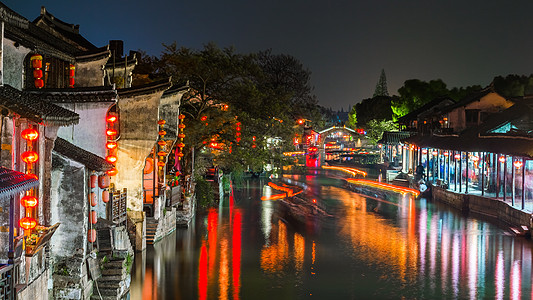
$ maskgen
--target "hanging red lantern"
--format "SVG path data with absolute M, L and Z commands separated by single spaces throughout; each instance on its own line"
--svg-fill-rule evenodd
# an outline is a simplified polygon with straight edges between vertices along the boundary
M 30 217 L 25 217 L 19 220 L 19 226 L 26 230 L 29 230 L 35 228 L 37 225 L 37 223 L 35 219 Z
M 182 139 L 185 138 L 186 135 L 182 133 L 180 133 L 179 135 L 178 133 L 178 138 Z
M 118 171 L 115 167 L 114 169 L 112 169 L 106 172 L 109 176 L 114 176 L 119 173 L 118 172 Z
M 92 224 L 96 224 L 97 222 L 97 212 L 93 210 L 91 212 L 90 210 L 89 217 L 89 222 Z
M 199 119 L 202 121 L 206 121 L 207 120 L 207 116 L 203 116 Z
M 113 164 L 114 163 L 117 161 L 117 157 L 114 155 L 110 155 L 106 156 L 106 161 L 108 161 L 108 162 Z
M 505 156 L 501 156 L 500 155 L 499 160 L 501 163 L 505 163 L 506 159 Z
M 110 137 L 113 136 L 115 136 L 117 133 L 118 132 L 114 129 L 109 129 L 106 131 L 106 135 Z
M 241 125 L 241 122 L 237 122 L 236 125 L 238 127 L 242 126 Z
M 427 149 L 422 149 L 422 153 L 424 154 L 427 154 Z
M 178 119 L 182 120 L 185 119 L 185 115 L 184 114 L 180 114 L 178 117 Z
M 110 192 L 108 190 L 104 190 L 103 192 L 102 190 L 102 200 L 104 203 L 108 203 L 110 198 Z
M 157 124 L 160 125 L 165 125 L 166 123 L 167 122 L 163 119 L 159 119 L 161 120 L 158 120 Z
M 90 176 L 90 187 L 92 188 L 96 188 L 97 184 L 97 175 L 93 175 L 95 174 L 91 175 Z
M 184 129 L 186 127 L 185 124 L 181 123 L 178 125 L 179 130 L 180 129 Z
M 38 200 L 36 197 L 32 196 L 24 196 L 21 200 L 21 205 L 26 208 L 32 208 L 38 205 Z
M 176 145 L 180 148 L 182 148 L 186 145 L 185 144 L 181 142 Z
M 236 132 L 236 136 L 240 136 L 241 134 L 241 132 Z
M 88 232 L 88 240 L 90 243 L 94 243 L 96 240 L 96 230 L 94 229 L 90 229 Z
M 89 195 L 90 204 L 93 208 L 94 207 L 97 205 L 97 200 L 96 193 L 92 192 Z
M 106 188 L 108 188 L 110 184 L 110 177 L 107 175 L 101 175 L 99 176 L 98 177 L 98 186 L 103 189 Z
M 75 65 L 71 64 L 70 63 L 69 70 L 69 77 L 74 77 L 75 75 Z
M 160 151 L 156 154 L 159 156 L 166 156 L 167 154 L 167 153 L 163 151 Z
M 33 71 L 33 75 L 35 79 L 39 79 L 43 77 L 43 73 L 42 69 L 36 69 Z
M 118 118 L 117 117 L 117 116 L 111 114 L 107 116 L 106 119 L 107 122 L 112 123 L 116 122 Z
M 32 141 L 38 138 L 39 134 L 39 133 L 36 129 L 30 128 L 26 128 L 28 129 L 23 130 L 21 134 L 22 138 L 28 141 Z
M 455 153 L 454 158 L 457 160 L 461 159 L 461 155 L 460 154 L 456 154 Z
M 253 143 L 252 148 L 256 148 L 256 145 L 254 144 Z
M 22 160 L 28 164 L 29 164 L 33 163 L 37 161 L 39 157 L 37 153 L 33 151 L 27 151 L 23 153 L 22 152 L 21 158 Z
M 34 83 L 36 88 L 40 88 L 39 89 L 44 87 L 44 83 L 43 79 L 35 79 Z
M 163 167 L 167 164 L 163 161 L 158 161 L 157 165 L 160 167 Z
M 513 163 L 516 168 L 518 169 L 522 167 L 523 163 L 520 161 L 516 161 Z
M 241 127 L 236 127 L 236 131 L 241 131 Z
M 162 136 L 166 135 L 166 131 L 165 130 L 161 130 L 157 133 L 161 136 Z
M 106 148 L 110 150 L 117 148 L 118 144 L 115 142 L 107 142 L 106 144 Z
M 438 154 L 438 152 L 439 151 L 436 150 L 432 151 L 432 155 L 435 156 L 439 155 Z
M 166 142 L 163 140 L 159 140 L 157 143 L 158 145 L 162 147 L 166 146 Z
M 236 141 L 238 144 L 241 140 L 241 138 L 239 137 L 238 138 L 237 136 Z
M 32 64 L 32 68 L 42 68 L 42 61 L 43 59 L 41 55 L 35 54 L 30 57 L 30 60 Z
M 178 152 L 176 155 L 179 157 L 183 157 L 185 155 L 181 152 Z

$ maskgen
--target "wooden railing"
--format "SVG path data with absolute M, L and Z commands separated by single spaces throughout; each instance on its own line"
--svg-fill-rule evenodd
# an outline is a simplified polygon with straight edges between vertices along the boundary
M 13 270 L 13 265 L 3 265 L 5 266 L 0 266 L 0 299 L 5 300 L 3 299 L 9 300 L 14 299 L 14 293 Z
M 111 188 L 109 192 L 110 192 L 110 211 L 108 219 L 109 219 L 114 223 L 118 225 L 125 224 L 127 217 L 127 190 L 125 187 L 122 191 Z

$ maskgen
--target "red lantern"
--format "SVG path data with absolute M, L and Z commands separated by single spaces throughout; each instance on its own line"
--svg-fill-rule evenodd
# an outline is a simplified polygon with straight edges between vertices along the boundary
M 422 152 L 423 154 L 427 154 L 427 150 L 425 149 L 423 149 Z
M 75 66 L 72 64 L 70 64 L 69 69 L 69 77 L 74 77 L 75 75 Z
M 178 152 L 176 155 L 179 157 L 183 157 L 185 155 L 181 152 Z
M 42 68 L 42 59 L 43 59 L 41 55 L 35 54 L 30 57 L 31 64 L 32 62 L 32 68 Z
M 69 79 L 69 86 L 72 87 L 73 87 L 75 83 L 75 79 L 72 77 L 70 78 Z
M 98 178 L 98 186 L 103 189 L 106 188 L 108 188 L 110 184 L 110 177 L 107 175 L 100 175 Z
M 254 144 L 253 143 L 252 148 L 256 148 L 256 145 Z
M 241 122 L 237 122 L 236 125 L 238 127 L 242 126 L 241 125 Z
M 236 136 L 240 136 L 241 134 L 241 132 L 236 132 Z
M 454 158 L 457 160 L 461 159 L 461 155 L 460 154 L 456 154 L 455 153 Z
M 97 205 L 97 200 L 96 193 L 92 192 L 91 192 L 89 196 L 90 204 L 93 208 L 94 207 Z
M 157 142 L 158 145 L 162 147 L 165 146 L 166 146 L 166 142 L 163 140 L 161 140 Z
M 114 129 L 109 129 L 106 131 L 106 135 L 111 137 L 112 136 L 116 135 L 117 133 L 118 132 Z
M 241 131 L 241 127 L 236 127 L 236 131 Z
M 106 119 L 107 122 L 112 123 L 116 121 L 117 121 L 117 116 L 113 115 L 108 115 Z
M 21 158 L 22 160 L 28 164 L 29 164 L 33 163 L 37 161 L 39 157 L 37 153 L 33 151 L 27 151 L 23 153 L 22 152 Z
M 185 115 L 181 114 L 177 117 L 181 120 L 185 119 Z
M 207 116 L 203 116 L 199 119 L 202 121 L 206 121 L 207 120 Z
M 28 230 L 35 228 L 37 225 L 37 223 L 35 219 L 30 217 L 25 217 L 21 219 L 20 218 L 19 224 L 23 229 Z
M 161 136 L 162 136 L 166 135 L 166 131 L 165 130 L 161 130 L 157 133 Z
M 521 168 L 523 164 L 522 163 L 521 161 L 516 161 L 513 163 L 514 165 L 517 169 Z
M 160 167 L 163 167 L 167 164 L 163 161 L 158 161 L 157 165 Z
M 35 69 L 33 72 L 33 74 L 34 78 L 39 79 L 43 77 L 43 73 L 42 69 Z
M 432 151 L 432 155 L 435 156 L 439 155 L 438 154 L 438 152 L 439 151 L 436 150 Z
M 182 148 L 186 145 L 185 144 L 181 142 L 176 145 L 180 148 Z
M 503 163 L 507 160 L 506 159 L 505 156 L 500 156 L 499 159 L 500 162 Z
M 24 196 L 21 200 L 21 205 L 26 208 L 32 208 L 38 205 L 38 200 L 36 197 L 32 196 Z
M 157 123 L 158 125 L 162 125 L 166 124 L 166 121 L 164 119 L 160 119 L 160 121 L 159 119 Z
M 106 172 L 109 176 L 116 176 L 114 175 L 118 174 L 118 170 L 116 169 L 112 169 Z
M 39 134 L 39 133 L 36 129 L 30 128 L 26 128 L 28 129 L 23 130 L 21 134 L 22 138 L 28 141 L 32 141 L 38 138 Z
M 96 230 L 94 229 L 90 229 L 88 232 L 88 240 L 90 243 L 94 243 L 96 240 Z
M 159 156 L 166 156 L 167 154 L 167 153 L 163 151 L 160 151 L 156 154 Z
M 110 150 L 117 148 L 118 144 L 115 142 L 107 142 L 106 144 L 106 148 Z
M 239 143 L 241 139 L 240 137 L 237 137 L 236 140 L 237 143 Z
M 109 155 L 106 157 L 106 161 L 108 161 L 110 163 L 115 163 L 117 161 L 117 157 L 113 155 Z
M 186 127 L 185 124 L 181 123 L 178 125 L 179 130 L 180 129 L 184 129 Z
M 35 87 L 40 89 L 41 88 L 45 87 L 44 86 L 44 82 L 43 79 L 35 79 L 34 84 L 35 82 Z
M 91 188 L 95 188 L 97 185 L 97 175 L 90 175 L 90 184 Z
M 97 222 L 97 215 L 96 211 L 92 210 L 94 211 L 90 211 L 89 216 L 89 222 L 92 224 L 96 224 Z
M 182 133 L 180 133 L 179 135 L 178 133 L 178 138 L 182 139 L 185 138 L 186 135 Z
M 104 203 L 108 203 L 109 201 L 110 196 L 110 192 L 106 190 L 105 190 L 103 191 L 102 192 L 102 200 Z

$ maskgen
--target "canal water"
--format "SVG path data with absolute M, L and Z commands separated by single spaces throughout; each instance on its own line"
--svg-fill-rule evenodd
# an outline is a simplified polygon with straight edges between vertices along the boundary
M 358 194 L 344 188 L 344 181 L 319 174 L 289 176 L 290 178 L 309 185 L 304 197 L 313 200 L 337 217 L 325 220 L 311 220 L 304 224 L 292 221 L 280 212 L 279 201 L 261 201 L 261 196 L 269 193 L 268 180 L 257 179 L 247 181 L 240 187 L 234 187 L 233 195 L 222 208 L 212 209 L 198 216 L 188 229 L 180 229 L 135 257 L 130 295 L 131 299 L 398 299 L 528 299 L 532 299 L 532 242 L 528 239 L 513 236 L 507 230 L 477 218 L 466 217 L 444 205 L 423 199 L 415 199 L 406 195 L 391 195 L 384 199 Z

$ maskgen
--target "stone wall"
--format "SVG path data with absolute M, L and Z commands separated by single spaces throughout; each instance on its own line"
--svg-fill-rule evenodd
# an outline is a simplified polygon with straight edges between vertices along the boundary
M 8 39 L 3 38 L 3 43 L 4 50 L 3 57 L 3 83 L 11 86 L 20 90 L 24 87 L 23 80 L 24 60 L 26 56 L 30 51 L 30 49 L 24 47 Z
M 75 79 L 75 87 L 85 87 L 104 86 L 104 77 L 105 75 L 104 66 L 109 58 L 110 57 L 104 57 L 100 59 L 92 61 L 84 62 L 76 62 Z
M 176 229 L 176 209 L 175 207 L 169 208 L 167 206 L 166 210 L 159 220 L 158 225 L 155 236 L 154 237 L 154 242 L 156 242 L 160 240 L 164 237 L 172 232 Z
M 49 300 L 47 285 L 48 285 L 48 273 L 47 269 L 44 273 L 29 285 L 18 293 L 16 296 L 16 299 L 23 300 Z
M 531 214 L 520 210 L 511 206 L 507 203 L 491 198 L 483 197 L 475 195 L 455 193 L 451 191 L 438 187 L 432 187 L 433 199 L 446 203 L 453 207 L 465 212 L 469 212 L 481 214 L 491 217 L 504 222 L 510 226 L 517 227 L 524 225 L 528 227 L 530 231 L 533 229 L 532 218 Z

